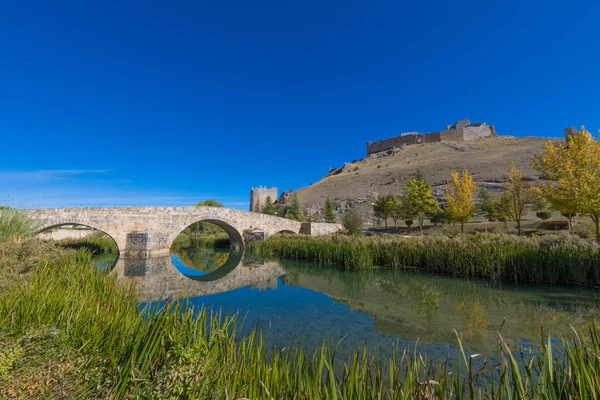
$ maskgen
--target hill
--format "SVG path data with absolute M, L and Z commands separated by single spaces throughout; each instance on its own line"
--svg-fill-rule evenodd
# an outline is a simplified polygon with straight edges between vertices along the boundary
M 468 169 L 478 186 L 487 188 L 493 191 L 502 191 L 502 180 L 513 160 L 529 180 L 538 180 L 537 172 L 530 167 L 534 154 L 543 152 L 544 143 L 547 139 L 535 137 L 515 138 L 511 136 L 495 136 L 489 138 L 466 142 L 444 142 L 410 145 L 403 148 L 370 155 L 333 170 L 317 182 L 296 191 L 300 201 L 311 213 L 318 213 L 327 197 L 331 198 L 337 210 L 343 212 L 351 205 L 358 207 L 367 219 L 371 214 L 371 205 L 380 193 L 400 194 L 407 181 L 420 173 L 433 188 L 434 195 L 440 199 L 443 198 L 443 187 L 448 182 L 450 171 Z

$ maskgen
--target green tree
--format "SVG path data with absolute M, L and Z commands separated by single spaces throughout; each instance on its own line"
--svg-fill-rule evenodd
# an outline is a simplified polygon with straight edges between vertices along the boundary
M 325 223 L 335 223 L 336 221 L 336 217 L 332 201 L 329 197 L 327 197 L 323 211 Z
M 194 205 L 198 206 L 202 206 L 219 207 L 224 207 L 224 205 L 216 200 L 212 199 L 207 199 L 209 200 L 204 200 L 199 202 Z
M 511 211 L 513 206 L 513 202 L 511 194 L 505 191 L 498 200 L 494 202 L 493 206 L 495 209 L 495 214 L 498 221 L 503 222 L 508 233 L 509 231 L 508 222 L 511 218 Z
M 267 197 L 263 206 L 262 207 L 262 213 L 265 214 L 272 215 L 276 215 L 276 209 L 274 204 L 270 196 L 267 196 Z
M 362 227 L 363 223 L 361 215 L 353 208 L 344 213 L 341 218 L 343 227 L 348 234 L 355 236 L 362 235 Z
M 410 179 L 404 189 L 404 194 L 401 198 L 401 208 L 405 210 L 406 215 L 416 216 L 419 225 L 420 235 L 423 235 L 423 221 L 426 216 L 434 215 L 436 213 L 440 210 L 439 204 L 433 196 L 431 192 L 431 186 L 421 179 Z
M 480 190 L 479 197 L 480 205 L 480 209 L 483 211 L 486 218 L 489 222 L 494 222 L 497 218 L 496 211 L 497 205 L 497 201 L 494 200 L 488 190 L 484 187 Z
M 388 229 L 387 219 L 391 217 L 393 213 L 397 203 L 394 196 L 391 194 L 386 195 L 382 194 L 379 194 L 377 199 L 373 206 L 373 210 L 376 218 L 384 220 L 385 228 Z
M 461 227 L 461 233 L 464 232 L 464 224 L 468 222 L 476 208 L 476 207 L 473 197 L 476 187 L 471 176 L 468 174 L 468 170 L 466 168 L 461 175 L 456 171 L 451 172 L 451 176 L 450 184 L 446 186 L 446 209 L 454 222 L 459 223 Z
M 286 213 L 286 217 L 297 221 L 303 221 L 304 219 L 303 212 L 302 214 L 300 203 L 296 194 L 294 193 L 291 197 L 289 206 Z
M 406 213 L 404 208 L 400 197 L 398 197 L 398 200 L 395 200 L 394 207 L 391 214 L 391 217 L 394 222 L 394 226 L 397 227 L 397 221 L 402 219 L 406 217 Z

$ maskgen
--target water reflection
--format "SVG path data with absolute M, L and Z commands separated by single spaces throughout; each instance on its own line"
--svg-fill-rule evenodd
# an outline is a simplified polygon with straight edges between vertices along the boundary
M 226 261 L 215 267 L 223 257 L 219 252 L 196 249 L 188 254 L 180 251 L 170 257 L 142 260 L 119 260 L 115 269 L 121 280 L 135 282 L 141 302 L 154 302 L 169 298 L 188 297 L 191 304 L 238 312 L 244 317 L 246 329 L 252 329 L 259 320 L 265 331 L 268 345 L 286 346 L 293 341 L 302 342 L 305 349 L 313 350 L 324 341 L 335 343 L 344 338 L 337 351 L 342 357 L 366 344 L 370 351 L 389 354 L 393 345 L 401 349 L 419 342 L 419 349 L 435 362 L 447 359 L 450 365 L 454 363 L 458 354 L 454 329 L 461 334 L 468 351 L 490 356 L 497 350 L 499 326 L 506 320 L 502 329 L 503 336 L 513 348 L 538 341 L 541 324 L 554 337 L 570 333 L 570 326 L 580 329 L 587 328 L 599 315 L 600 296 L 599 291 L 575 287 L 512 285 L 498 285 L 484 281 L 473 281 L 425 275 L 401 271 L 375 271 L 353 272 L 328 269 L 307 263 L 289 262 L 263 262 L 247 259 L 240 253 L 228 254 Z
M 138 297 L 141 302 L 147 302 L 178 298 L 204 296 L 212 294 L 221 293 L 247 286 L 277 288 L 277 278 L 285 273 L 282 267 L 277 262 L 255 263 L 243 261 L 241 252 L 231 252 L 223 265 L 209 273 L 203 273 L 192 266 L 183 266 L 177 269 L 173 261 L 180 263 L 178 259 L 167 257 L 140 259 L 133 259 L 123 258 L 119 259 L 113 271 L 122 282 L 134 283 Z

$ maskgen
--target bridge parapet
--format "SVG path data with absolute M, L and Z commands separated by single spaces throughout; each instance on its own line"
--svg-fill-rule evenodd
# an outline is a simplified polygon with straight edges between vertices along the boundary
M 262 230 L 267 237 L 282 231 L 312 235 L 327 234 L 341 229 L 340 224 L 309 223 L 303 231 L 301 222 L 270 215 L 219 207 L 175 206 L 143 206 L 139 207 L 89 207 L 42 209 L 28 210 L 29 216 L 43 221 L 42 231 L 63 225 L 84 225 L 104 232 L 113 238 L 117 244 L 121 253 L 142 256 L 167 254 L 174 239 L 186 228 L 195 222 L 206 221 L 216 224 L 225 230 L 233 243 L 244 243 L 243 235 L 245 231 Z

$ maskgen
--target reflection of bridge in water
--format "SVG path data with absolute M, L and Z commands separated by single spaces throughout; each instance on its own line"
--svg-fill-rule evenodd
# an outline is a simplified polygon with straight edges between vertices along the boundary
M 232 252 L 224 265 L 212 272 L 202 276 L 192 275 L 185 275 L 176 268 L 170 257 L 141 258 L 120 258 L 112 272 L 118 276 L 120 281 L 135 284 L 139 300 L 144 302 L 160 300 L 168 298 L 192 297 L 220 293 L 247 286 L 262 288 L 268 287 L 277 288 L 277 278 L 285 273 L 284 269 L 276 262 L 254 263 L 243 261 L 242 252 Z

